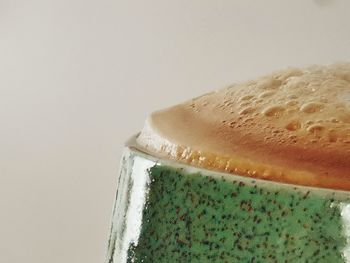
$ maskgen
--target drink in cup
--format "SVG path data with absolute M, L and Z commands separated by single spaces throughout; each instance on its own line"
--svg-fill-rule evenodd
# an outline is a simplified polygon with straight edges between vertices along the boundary
M 337 64 L 328 66 L 315 66 L 303 69 L 289 69 L 213 92 L 172 107 L 154 113 L 148 118 L 142 131 L 127 143 L 123 155 L 117 187 L 107 259 L 107 263 L 145 262 L 350 262 L 350 64 Z

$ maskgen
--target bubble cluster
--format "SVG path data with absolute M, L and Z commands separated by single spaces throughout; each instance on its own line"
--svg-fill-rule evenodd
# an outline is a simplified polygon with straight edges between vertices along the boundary
M 224 116 L 230 119 L 236 119 L 237 123 L 236 128 L 257 129 L 256 133 L 259 134 L 263 130 L 267 133 L 273 133 L 273 129 L 264 129 L 265 123 L 269 123 L 275 128 L 282 128 L 285 132 L 285 137 L 282 141 L 295 143 L 301 138 L 312 143 L 323 141 L 333 143 L 341 143 L 345 141 L 346 133 L 342 129 L 350 123 L 350 111 L 349 107 L 350 101 L 350 84 L 348 74 L 350 75 L 350 66 L 338 65 L 327 67 L 312 67 L 303 71 L 293 69 L 276 73 L 262 78 L 255 81 L 251 81 L 224 89 L 224 92 L 219 91 L 213 94 L 218 101 L 223 101 L 217 116 Z M 244 123 L 244 118 L 253 117 L 255 120 L 248 124 Z M 289 133 L 294 133 L 295 138 L 290 140 Z M 263 140 L 271 140 L 269 135 Z M 339 68 L 341 68 L 341 74 L 337 73 Z M 237 118 L 237 112 L 240 117 L 241 119 Z
M 339 97 L 339 89 L 346 92 L 346 87 L 342 86 L 335 80 L 332 82 L 330 77 L 317 78 L 317 74 L 325 75 L 323 71 L 312 71 L 308 72 L 293 74 L 287 74 L 283 73 L 279 75 L 270 76 L 270 80 L 266 77 L 260 81 L 250 82 L 247 88 L 243 90 L 244 84 L 235 86 L 235 91 L 230 90 L 230 103 L 221 108 L 225 110 L 230 107 L 231 119 L 237 113 L 241 116 L 235 126 L 236 129 L 241 128 L 250 130 L 260 129 L 274 136 L 266 136 L 265 141 L 271 141 L 275 140 L 275 144 L 283 144 L 289 142 L 293 144 L 297 143 L 298 138 L 302 138 L 305 144 L 308 140 L 311 144 L 318 142 L 340 143 L 345 142 L 346 132 L 335 132 L 330 130 L 340 130 L 345 123 L 350 123 L 350 114 L 347 110 L 349 103 Z M 267 129 L 263 127 L 264 125 L 263 121 L 270 123 L 272 127 Z M 278 132 L 272 128 L 283 128 L 284 132 Z M 253 121 L 246 122 L 244 118 L 253 117 Z M 289 133 L 295 133 L 297 134 L 289 138 Z M 323 145 L 328 148 L 328 143 Z M 336 87 L 331 86 L 334 82 Z M 349 87 L 349 82 L 345 84 Z M 239 89 L 241 85 L 243 89 Z

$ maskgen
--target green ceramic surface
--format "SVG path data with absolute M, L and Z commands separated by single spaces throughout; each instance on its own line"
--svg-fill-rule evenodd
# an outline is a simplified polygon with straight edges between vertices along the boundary
M 120 178 L 107 262 L 113 263 L 122 262 L 282 262 L 350 262 L 348 250 L 350 211 L 349 201 L 350 195 L 345 192 L 302 187 L 274 183 L 231 175 L 227 175 L 155 160 L 137 152 L 126 152 L 123 164 L 124 170 Z

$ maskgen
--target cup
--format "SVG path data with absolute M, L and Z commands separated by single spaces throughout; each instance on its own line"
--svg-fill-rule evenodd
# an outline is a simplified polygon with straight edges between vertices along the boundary
M 242 262 L 350 262 L 350 192 L 293 185 L 244 177 L 195 167 L 153 156 L 142 151 L 133 137 L 125 147 L 121 165 L 108 249 L 107 263 L 145 262 Z
M 350 64 L 337 64 L 329 66 L 319 66 L 303 69 L 290 69 L 204 95 L 190 101 L 152 114 L 148 119 L 142 131 L 127 143 L 122 160 L 109 242 L 107 263 L 190 262 L 297 262 L 337 263 L 350 261 L 350 106 L 348 98 L 350 85 Z

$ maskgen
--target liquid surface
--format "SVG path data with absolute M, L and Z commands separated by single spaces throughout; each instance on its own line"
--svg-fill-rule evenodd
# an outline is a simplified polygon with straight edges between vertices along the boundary
M 290 69 L 272 74 L 255 80 L 231 86 L 199 97 L 187 102 L 152 114 L 146 123 L 137 141 L 140 148 L 152 154 L 190 164 L 195 166 L 269 180 L 311 186 L 350 190 L 350 64 L 339 64 L 328 66 L 316 66 L 304 69 Z

